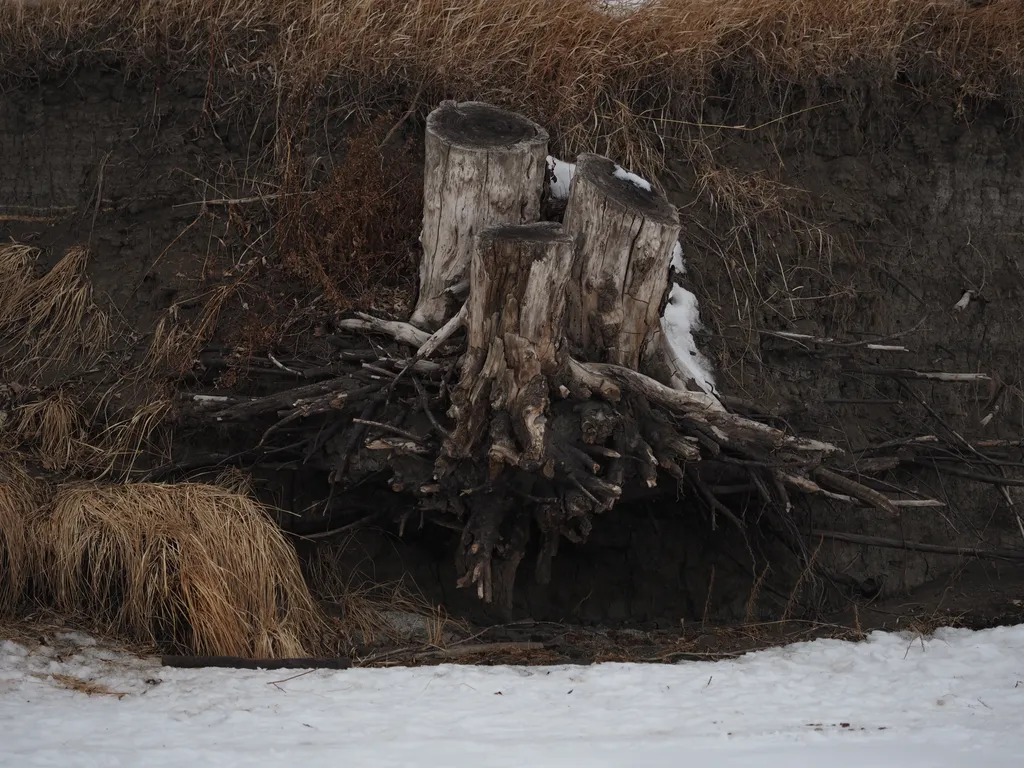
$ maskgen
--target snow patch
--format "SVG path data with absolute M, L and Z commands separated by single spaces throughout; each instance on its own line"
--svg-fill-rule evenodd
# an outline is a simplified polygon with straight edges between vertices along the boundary
M 1019 768 L 1024 750 L 1024 626 L 977 631 L 940 629 L 932 636 L 872 633 L 861 643 L 822 639 L 715 662 L 536 667 L 474 666 L 297 671 L 197 670 L 162 668 L 158 661 L 119 655 L 111 662 L 88 646 L 60 655 L 0 640 L 0 766 L 110 766 L 145 768 L 188 766 L 332 768 L 339 765 L 416 768 L 420 766 L 538 768 L 708 765 L 717 768 L 963 768 Z M 63 675 L 92 682 L 110 692 L 91 695 L 69 688 Z
M 697 348 L 693 332 L 700 329 L 699 311 L 697 298 L 693 293 L 678 285 L 674 285 L 671 290 L 668 303 L 662 316 L 662 328 L 670 347 L 692 380 L 704 391 L 709 394 L 715 394 L 714 381 L 710 364 Z
M 652 188 L 651 184 L 645 179 L 624 169 L 616 163 L 613 174 L 616 178 L 630 182 L 644 191 L 651 192 Z
M 677 273 L 681 275 L 686 273 L 686 268 L 680 243 L 677 240 L 672 252 L 670 263 L 671 268 Z
M 567 200 L 572 179 L 576 170 L 576 165 L 562 161 L 552 156 L 547 156 L 547 163 L 550 195 L 553 199 Z

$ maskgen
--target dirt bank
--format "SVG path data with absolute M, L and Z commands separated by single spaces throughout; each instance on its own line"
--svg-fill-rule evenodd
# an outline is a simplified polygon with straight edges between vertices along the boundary
M 846 608 L 850 602 L 893 598 L 959 571 L 962 556 L 904 550 L 905 542 L 988 550 L 1021 550 L 1016 487 L 968 480 L 964 472 L 1020 477 L 1024 332 L 1021 317 L 1024 156 L 1010 98 L 941 98 L 902 75 L 881 89 L 868 80 L 823 78 L 812 87 L 769 85 L 759 101 L 753 83 L 724 84 L 704 98 L 699 120 L 669 143 L 657 177 L 681 212 L 687 285 L 697 294 L 706 328 L 700 339 L 724 394 L 758 404 L 767 419 L 800 434 L 834 442 L 864 462 L 878 458 L 872 449 L 895 443 L 898 462 L 872 477 L 880 489 L 908 489 L 943 506 L 907 506 L 890 516 L 839 501 L 799 502 L 795 511 L 815 568 L 806 571 L 780 562 L 771 540 L 745 542 L 687 507 L 638 499 L 617 507 L 583 545 L 563 544 L 550 587 L 521 579 L 514 613 L 536 619 L 673 625 L 683 618 L 739 619 Z M 115 59 L 102 66 L 69 67 L 12 82 L 0 99 L 0 237 L 41 248 L 40 271 L 54 264 L 70 246 L 86 245 L 94 301 L 113 321 L 117 341 L 95 366 L 49 369 L 31 382 L 2 378 L 41 393 L 64 388 L 94 409 L 101 389 L 128 411 L 185 383 L 217 396 L 268 392 L 292 355 L 326 346 L 335 312 L 357 308 L 404 318 L 413 299 L 425 98 L 380 100 L 399 109 L 354 108 L 327 94 L 276 110 L 260 98 L 246 104 L 243 81 L 198 70 L 131 69 Z M 348 541 L 338 565 L 381 581 L 410 575 L 427 597 L 459 615 L 479 616 L 481 609 L 456 583 L 450 553 L 458 534 L 444 529 L 378 528 L 372 513 L 395 503 L 379 481 L 369 482 L 329 508 L 328 457 L 307 462 L 288 455 L 253 469 L 258 493 L 281 508 L 284 528 L 308 536 L 366 520 L 367 525 L 330 539 Z M 162 449 L 140 463 L 140 471 L 173 463 L 163 480 L 217 474 L 207 455 L 218 452 L 224 466 L 241 464 L 261 434 L 243 425 L 217 429 L 175 428 L 170 417 L 167 434 L 146 435 Z M 153 348 L 170 327 L 196 341 L 153 362 Z M 754 519 L 763 505 L 756 489 L 736 489 L 735 511 Z M 907 371 L 988 375 L 988 379 L 952 382 L 922 379 Z M 963 448 L 950 456 L 922 450 L 933 435 Z M 835 540 L 827 532 L 875 537 L 879 546 Z M 980 460 L 968 445 L 1010 440 Z M 561 116 L 528 115 L 558 133 Z M 586 148 L 562 132 L 562 145 L 608 152 L 609 143 Z M 242 352 L 225 366 L 222 351 Z M 21 435 L 18 450 L 35 451 Z

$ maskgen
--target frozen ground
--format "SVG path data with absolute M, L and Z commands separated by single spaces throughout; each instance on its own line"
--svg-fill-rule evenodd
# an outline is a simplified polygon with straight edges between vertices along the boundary
M 11 642 L 0 642 L 0 766 L 36 766 L 187 766 L 411 767 L 669 766 L 866 768 L 956 766 L 998 768 L 1024 765 L 1024 625 L 978 632 L 946 629 L 929 638 L 875 633 L 864 644 L 819 641 L 750 654 L 730 661 L 641 666 L 612 664 L 583 667 L 439 667 L 296 672 L 174 670 L 79 643 L 84 639 L 63 637 L 63 648 L 31 650 Z M 85 694 L 66 687 L 90 680 L 116 695 Z

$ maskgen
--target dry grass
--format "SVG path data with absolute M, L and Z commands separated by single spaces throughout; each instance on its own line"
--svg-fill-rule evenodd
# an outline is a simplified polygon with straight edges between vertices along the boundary
M 303 579 L 294 551 L 258 502 L 215 486 L 196 484 L 164 485 L 151 484 L 111 485 L 83 484 L 63 487 L 32 523 L 29 534 L 34 543 L 34 567 L 43 599 L 67 615 L 80 616 L 99 630 L 145 642 L 182 647 L 199 654 L 222 654 L 256 658 L 302 656 L 316 651 L 321 639 L 321 619 Z
M 202 301 L 202 309 L 191 322 L 180 322 L 178 305 L 173 306 L 157 323 L 144 359 L 136 374 L 139 379 L 157 379 L 178 376 L 192 369 L 196 363 L 201 346 L 212 337 L 225 302 L 237 292 L 248 276 L 248 272 L 244 272 L 234 280 L 214 287 L 202 295 L 187 301 Z
M 66 389 L 58 389 L 44 398 L 21 405 L 15 410 L 16 434 L 23 445 L 28 444 L 34 448 L 41 464 L 45 470 L 64 472 L 80 467 L 85 453 L 88 449 L 85 418 L 75 397 Z
M 210 70 L 211 99 L 217 83 L 234 76 L 263 84 L 279 105 L 303 106 L 313 94 L 338 93 L 357 110 L 384 103 L 406 110 L 417 93 L 423 106 L 444 97 L 485 99 L 523 111 L 554 129 L 566 150 L 596 149 L 640 169 L 656 169 L 666 140 L 692 130 L 736 130 L 735 126 L 708 125 L 704 118 L 704 97 L 723 83 L 762 94 L 762 104 L 783 109 L 794 85 L 827 83 L 850 75 L 886 86 L 901 72 L 917 87 L 955 99 L 996 96 L 1019 104 L 1024 93 L 1024 6 L 1016 0 L 999 0 L 975 9 L 963 0 L 651 0 L 634 14 L 605 13 L 596 0 L 415 0 L 160 0 L 54 0 L 30 7 L 15 3 L 0 4 L 0 69 L 15 77 L 114 59 L 140 70 L 148 66 Z M 252 93 L 231 95 L 238 103 L 251 105 Z
M 342 625 L 351 642 L 358 645 L 373 645 L 382 641 L 406 642 L 410 639 L 403 636 L 394 619 L 394 614 L 412 615 L 423 618 L 423 640 L 427 645 L 443 646 L 445 635 L 453 629 L 465 631 L 466 627 L 451 619 L 443 608 L 433 605 L 415 589 L 404 581 L 385 583 L 371 582 L 346 566 L 343 558 L 347 545 L 319 547 L 308 566 L 310 586 L 318 597 L 333 604 L 340 613 Z
M 16 313 L 23 304 L 24 297 L 32 282 L 34 265 L 37 253 L 31 246 L 13 243 L 0 245 L 0 328 L 5 328 L 13 322 Z
M 11 425 L 8 431 L 8 448 L 19 451 L 45 470 L 63 477 L 122 478 L 127 476 L 141 457 L 166 456 L 166 447 L 159 438 L 167 436 L 163 427 L 172 408 L 172 396 L 165 383 L 146 380 L 138 385 L 141 403 L 127 406 L 115 404 L 133 393 L 115 384 L 92 405 L 88 405 L 89 394 L 70 384 L 22 396 L 20 403 L 12 409 Z
M 319 290 L 335 308 L 346 308 L 353 303 L 363 307 L 384 307 L 395 312 L 397 303 L 411 304 L 415 262 L 410 253 L 418 238 L 422 219 L 423 162 L 413 154 L 411 143 L 395 146 L 383 142 L 399 118 L 386 113 L 349 141 L 343 156 L 319 184 L 309 185 L 310 173 L 296 156 L 290 158 L 283 172 L 285 189 L 289 192 L 280 198 L 278 242 L 287 267 L 306 284 Z
M 37 381 L 48 372 L 67 375 L 70 369 L 78 370 L 95 363 L 97 356 L 105 350 L 112 336 L 109 317 L 92 302 L 92 284 L 84 272 L 89 253 L 83 248 L 73 247 L 46 273 L 39 277 L 33 277 L 33 266 L 39 252 L 21 245 L 0 246 L 0 277 L 3 281 L 0 291 L 0 365 L 11 380 Z
M 32 565 L 28 534 L 28 520 L 42 501 L 42 493 L 37 483 L 10 457 L 0 456 L 0 615 L 9 614 L 16 606 L 23 595 Z
M 103 695 L 108 696 L 125 697 L 126 693 L 112 690 L 108 686 L 94 680 L 85 680 L 71 675 L 55 673 L 48 676 L 56 683 L 63 688 L 91 696 Z
M 172 395 L 158 384 L 151 381 L 153 389 L 150 400 L 136 407 L 124 417 L 107 424 L 96 438 L 89 467 L 99 477 L 123 477 L 128 475 L 142 456 L 168 458 L 168 447 L 157 438 L 167 436 L 164 431 L 164 425 L 173 408 Z

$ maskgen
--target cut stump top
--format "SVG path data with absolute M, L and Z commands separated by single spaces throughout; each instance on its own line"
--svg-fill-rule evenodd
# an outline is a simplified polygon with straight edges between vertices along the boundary
M 676 210 L 664 195 L 653 189 L 644 189 L 628 179 L 615 175 L 617 164 L 610 159 L 600 155 L 586 153 L 579 156 L 577 161 L 576 180 L 585 180 L 595 186 L 602 195 L 629 210 L 638 213 L 648 220 L 665 225 L 678 225 L 678 215 Z
M 548 132 L 538 124 L 518 114 L 480 102 L 463 102 L 445 101 L 428 115 L 426 130 L 446 143 L 467 150 L 491 150 L 526 145 L 547 144 L 549 137 Z
M 554 243 L 559 242 L 570 244 L 574 243 L 574 237 L 563 229 L 561 224 L 550 222 L 537 222 L 519 225 L 505 225 L 489 228 L 480 233 L 479 237 L 481 242 L 496 241 L 517 241 L 533 243 Z

